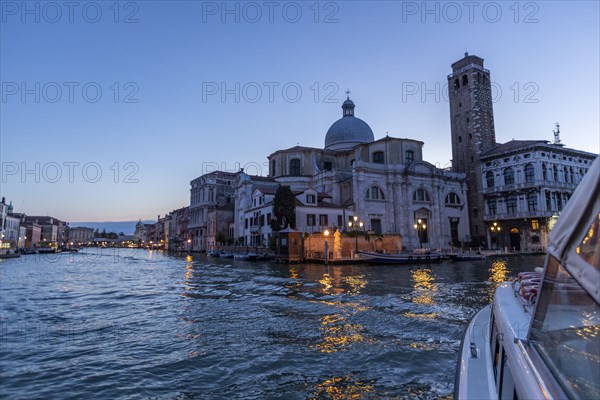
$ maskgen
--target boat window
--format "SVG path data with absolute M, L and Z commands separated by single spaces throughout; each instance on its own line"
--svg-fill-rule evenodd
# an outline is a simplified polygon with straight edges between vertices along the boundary
M 562 266 L 556 258 L 550 256 L 546 269 L 546 274 L 539 297 L 538 304 L 531 328 L 530 339 L 533 346 L 538 352 L 570 398 L 595 398 L 600 390 L 600 359 L 598 355 L 600 351 L 600 307 L 594 300 Z
M 600 242 L 599 238 L 600 220 L 600 212 L 597 217 L 589 227 L 585 236 L 576 249 L 576 253 L 588 263 L 593 266 L 598 270 L 600 270 Z
M 500 345 L 498 337 L 499 335 L 496 334 L 495 345 L 494 356 L 493 361 L 493 365 L 494 377 L 497 378 L 498 374 L 498 365 L 500 358 Z

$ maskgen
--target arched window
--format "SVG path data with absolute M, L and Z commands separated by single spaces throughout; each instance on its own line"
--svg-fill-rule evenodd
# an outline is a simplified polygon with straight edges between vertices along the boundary
M 373 163 L 384 164 L 385 162 L 384 157 L 384 153 L 381 151 L 376 151 L 375 153 L 374 151 L 372 155 Z
M 299 159 L 293 159 L 291 160 L 290 161 L 290 168 L 289 175 L 294 176 L 300 176 L 301 174 L 301 160 Z
M 569 181 L 569 176 L 567 167 L 565 166 L 563 169 L 563 174 L 564 182 L 568 183 Z
M 513 185 L 514 183 L 514 171 L 512 167 L 509 167 L 504 170 L 504 184 L 507 185 Z
M 365 199 L 370 200 L 385 200 L 385 198 L 384 193 L 382 189 L 376 186 L 373 186 L 368 189 L 367 190 L 365 194 Z
M 558 170 L 556 165 L 555 164 L 552 168 L 553 172 L 553 179 L 556 183 L 558 180 Z
M 481 82 L 481 75 L 478 71 L 477 76 L 477 83 L 480 84 Z
M 530 193 L 527 197 L 528 211 L 537 211 L 538 198 L 536 193 Z
M 529 163 L 525 167 L 525 181 L 529 183 L 533 183 L 535 178 L 535 174 L 533 165 Z
M 448 206 L 453 206 L 460 205 L 461 203 L 460 198 L 456 193 L 452 192 L 449 192 L 445 199 L 445 204 Z
M 573 168 L 574 167 L 569 167 L 569 171 L 570 179 L 571 183 L 579 183 L 577 182 L 576 181 L 574 173 Z
M 422 189 L 424 188 L 419 188 L 414 192 L 413 197 L 413 201 L 420 202 L 430 202 L 430 197 L 426 190 Z
M 214 200 L 214 192 L 213 188 L 209 188 L 208 193 L 208 200 L 209 202 L 213 202 Z
M 505 200 L 507 213 L 510 214 L 515 214 L 517 210 L 517 199 L 516 195 L 508 195 Z
M 492 171 L 488 171 L 486 174 L 486 179 L 487 187 L 489 188 L 493 188 L 495 184 L 494 179 L 494 175 Z
M 462 86 L 464 86 L 468 85 L 468 78 L 466 74 L 462 76 Z
M 457 89 L 460 87 L 460 82 L 458 78 L 457 77 L 454 81 L 454 88 Z

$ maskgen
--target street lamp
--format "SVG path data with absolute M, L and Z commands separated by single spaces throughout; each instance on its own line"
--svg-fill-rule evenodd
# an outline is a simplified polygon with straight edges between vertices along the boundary
M 325 265 L 328 265 L 328 253 L 329 247 L 327 239 L 330 233 L 328 229 L 326 229 L 323 234 L 324 234 L 325 239 L 324 246 L 324 257 Z
M 496 247 L 500 247 L 498 245 L 498 236 L 501 230 L 501 228 L 498 223 L 499 222 L 493 222 L 492 227 L 491 225 L 490 230 L 496 237 Z
M 348 224 L 349 229 L 354 232 L 355 238 L 355 254 L 358 253 L 358 230 L 362 230 L 363 228 L 364 223 L 362 221 L 358 221 L 358 216 L 353 216 L 353 221 L 349 221 Z
M 427 227 L 425 223 L 419 218 L 415 224 L 413 226 L 414 228 L 417 232 L 417 234 L 419 242 L 419 247 L 422 248 L 422 232 L 424 232 Z

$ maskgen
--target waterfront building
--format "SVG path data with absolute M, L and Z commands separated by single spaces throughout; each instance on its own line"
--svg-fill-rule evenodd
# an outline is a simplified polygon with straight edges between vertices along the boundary
M 219 171 L 214 171 L 203 175 L 191 181 L 188 229 L 193 251 L 207 251 L 215 248 L 218 242 L 232 241 L 230 226 L 233 222 L 234 216 L 235 191 L 234 186 L 238 173 Z
M 2 197 L 0 201 L 0 241 L 4 238 L 5 234 L 4 230 L 5 228 L 5 222 L 8 212 L 8 206 L 6 203 L 5 197 Z
M 465 53 L 464 57 L 451 65 L 452 73 L 447 76 L 450 113 L 452 153 L 452 170 L 466 174 L 468 213 L 470 237 L 471 244 L 482 244 L 485 236 L 485 228 L 483 216 L 482 180 L 481 176 L 480 157 L 482 153 L 496 146 L 490 71 L 484 68 L 484 60 L 479 57 Z
M 94 237 L 94 229 L 86 227 L 71 227 L 69 230 L 69 237 L 68 241 L 78 245 L 88 243 L 93 241 Z
M 333 204 L 331 195 L 324 193 L 320 193 L 312 189 L 295 192 L 295 206 L 296 230 L 305 233 L 317 233 L 329 228 L 332 232 L 336 229 L 345 230 L 347 222 L 353 216 L 353 212 L 349 211 L 345 207 Z M 243 243 L 248 246 L 265 247 L 269 246 L 273 232 L 270 221 L 274 218 L 273 208 L 276 189 L 269 187 L 255 188 L 251 198 L 252 202 L 251 207 L 244 210 L 243 215 Z
M 25 235 L 25 248 L 29 249 L 33 249 L 37 248 L 42 239 L 42 227 L 38 224 L 34 222 L 25 220 L 24 226 L 26 230 Z
M 140 220 L 136 223 L 135 228 L 134 235 L 133 235 L 135 243 L 141 243 L 144 241 L 145 237 L 145 224 Z
M 189 234 L 188 228 L 189 216 L 189 207 L 183 207 L 172 211 L 170 214 L 170 219 L 168 245 L 168 249 L 172 251 L 183 251 L 191 248 L 191 244 L 188 244 Z
M 485 205 L 484 212 L 488 247 L 492 249 L 505 248 L 522 252 L 542 251 L 546 249 L 548 232 L 583 177 L 587 172 L 597 155 L 582 151 L 568 148 L 560 143 L 557 130 L 554 144 L 544 140 L 514 140 L 496 146 L 481 154 L 482 196 Z
M 296 146 L 288 149 L 276 151 L 269 156 L 270 178 L 281 184 L 290 186 L 294 192 L 301 193 L 311 189 L 314 193 L 327 194 L 327 207 L 336 209 L 333 221 L 328 221 L 329 226 L 335 226 L 340 213 L 343 221 L 347 222 L 347 216 L 356 215 L 364 224 L 364 230 L 379 234 L 394 234 L 403 236 L 403 245 L 409 248 L 424 247 L 437 248 L 469 241 L 469 231 L 467 189 L 464 173 L 437 168 L 423 159 L 423 141 L 386 136 L 377 140 L 368 124 L 355 116 L 355 103 L 348 97 L 342 106 L 342 117 L 331 125 L 326 135 L 324 149 Z M 417 230 L 413 227 L 419 219 L 424 229 Z M 305 223 L 301 217 L 299 223 Z

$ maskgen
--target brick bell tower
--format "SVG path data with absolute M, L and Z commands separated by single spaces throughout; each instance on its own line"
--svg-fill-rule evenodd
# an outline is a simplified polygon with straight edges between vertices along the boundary
M 464 57 L 451 65 L 452 72 L 448 77 L 448 90 L 450 107 L 452 154 L 452 167 L 455 171 L 466 173 L 468 192 L 468 207 L 471 239 L 474 244 L 481 244 L 485 237 L 485 226 L 483 221 L 484 207 L 482 190 L 483 186 L 479 158 L 482 152 L 490 149 L 496 145 L 490 75 L 490 71 L 483 67 L 484 59 L 465 53 Z

